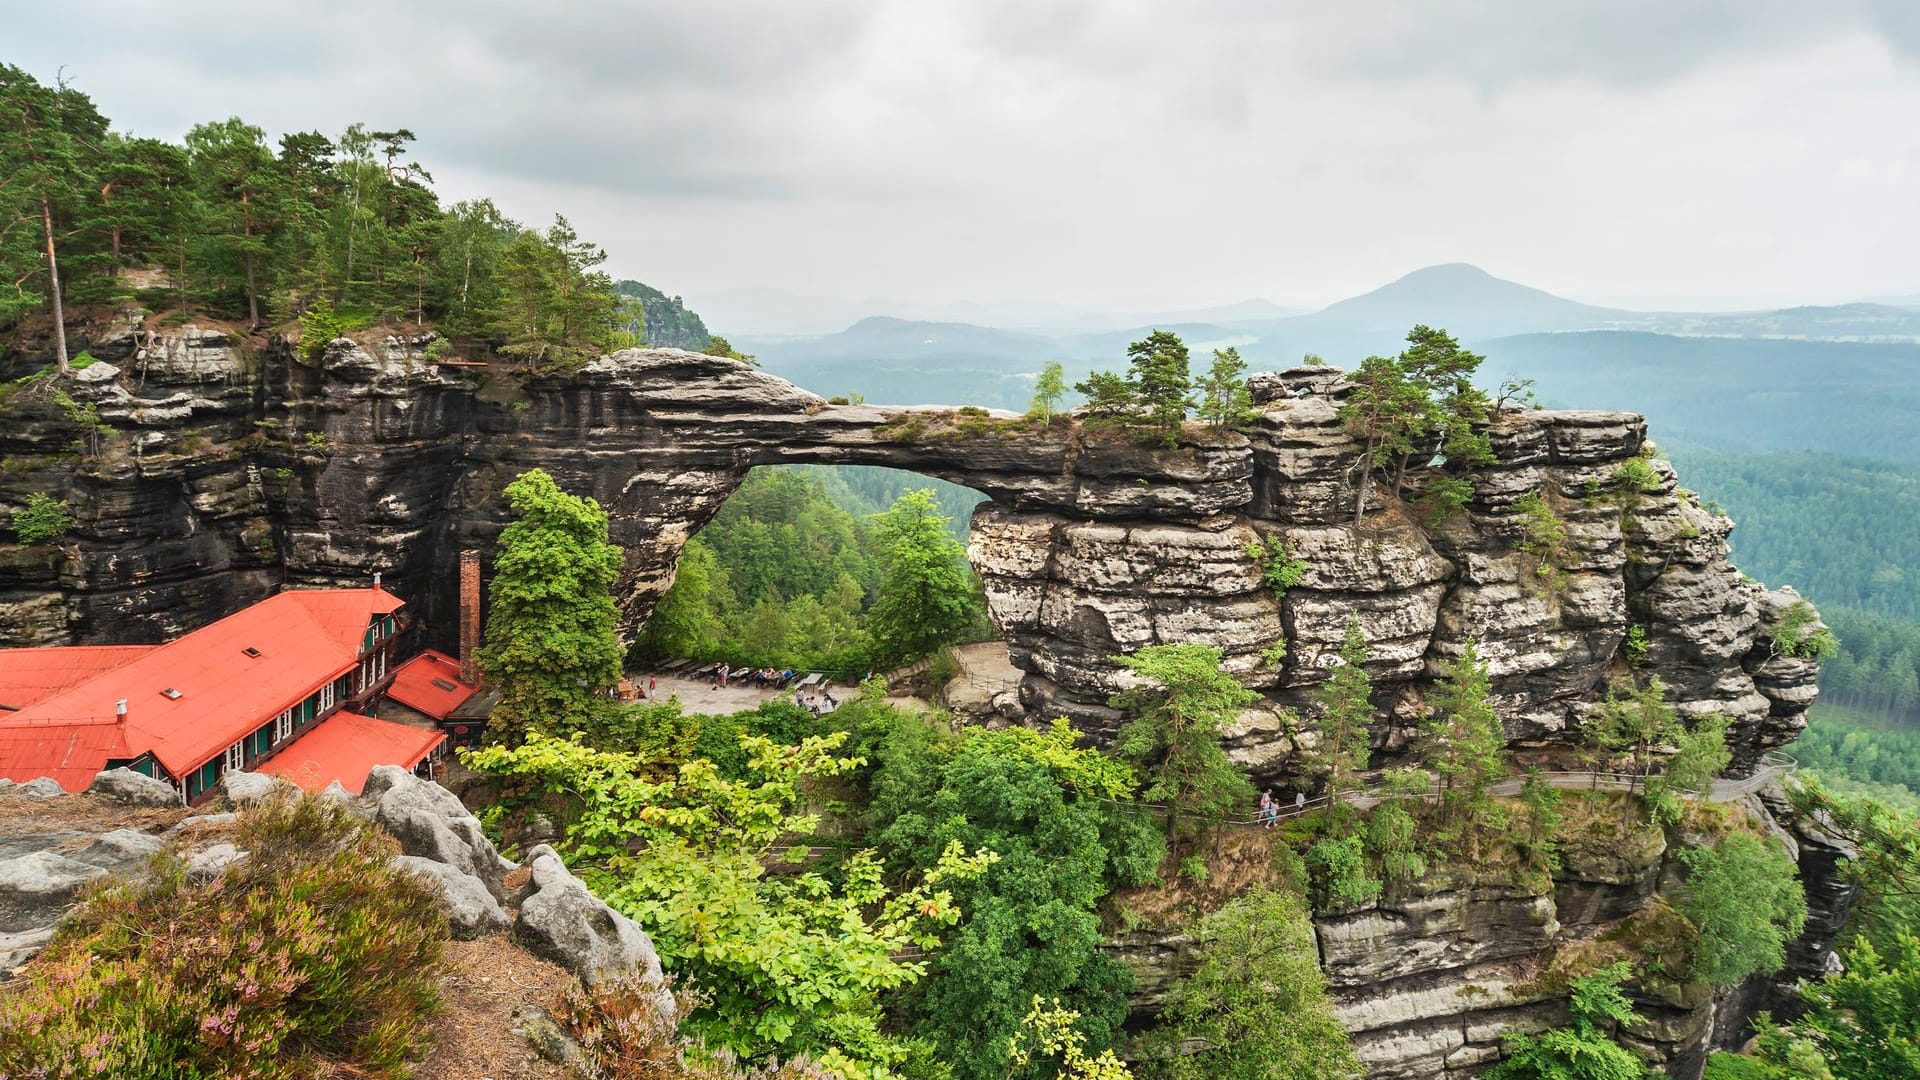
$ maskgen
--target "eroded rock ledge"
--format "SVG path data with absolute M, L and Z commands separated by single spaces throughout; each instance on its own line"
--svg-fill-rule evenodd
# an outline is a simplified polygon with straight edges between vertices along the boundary
M 1200 641 L 1221 647 L 1232 671 L 1269 698 L 1232 733 L 1235 757 L 1262 779 L 1284 777 L 1293 745 L 1279 708 L 1305 703 L 1355 613 L 1373 643 L 1372 671 L 1390 717 L 1375 739 L 1388 752 L 1401 748 L 1438 666 L 1473 638 L 1492 665 L 1499 707 L 1517 744 L 1565 742 L 1612 672 L 1624 671 L 1628 628 L 1645 631 L 1644 672 L 1661 677 L 1686 713 L 1727 713 L 1740 768 L 1796 735 L 1814 694 L 1815 662 L 1774 655 L 1769 631 L 1796 596 L 1746 580 L 1727 558 L 1731 521 L 1704 510 L 1658 459 L 1655 490 L 1622 495 L 1613 472 L 1648 446 L 1642 417 L 1606 411 L 1506 411 L 1490 430 L 1497 463 L 1463 473 L 1476 492 L 1467 512 L 1429 528 L 1412 507 L 1421 473 L 1400 499 L 1382 494 L 1356 527 L 1349 471 L 1360 450 L 1336 418 L 1347 384 L 1332 368 L 1301 368 L 1253 379 L 1260 418 L 1246 434 L 1191 431 L 1176 449 L 1146 449 L 1066 423 L 1027 425 L 1008 414 L 833 405 L 781 379 L 733 361 L 675 350 L 625 350 L 565 375 L 537 377 L 429 362 L 425 340 L 390 339 L 374 350 L 340 339 L 310 364 L 279 348 L 254 357 L 215 333 L 186 327 L 173 337 L 93 343 L 104 362 L 78 372 L 68 392 L 116 429 L 98 454 L 76 455 L 71 411 L 35 393 L 15 394 L 0 442 L 0 496 L 16 506 L 29 490 L 67 490 L 77 524 L 60 546 L 0 547 L 0 644 L 158 640 L 223 614 L 279 585 L 363 581 L 376 571 L 416 604 L 437 636 L 451 629 L 454 553 L 490 545 L 504 523 L 500 487 L 536 465 L 606 505 L 628 558 L 622 589 L 627 622 L 637 626 L 669 583 L 679 551 L 755 465 L 798 461 L 906 468 L 972 486 L 991 497 L 975 514 L 970 551 L 1024 680 L 1020 697 L 1033 715 L 1064 713 L 1097 732 L 1115 719 L 1102 703 L 1117 683 L 1110 655 L 1165 641 Z M 1519 500 L 1541 494 L 1567 524 L 1557 587 L 1546 586 L 1523 551 Z M 1308 566 L 1300 585 L 1275 598 L 1246 549 L 1253 540 L 1281 543 Z M 1284 639 L 1286 659 L 1272 666 L 1262 656 Z

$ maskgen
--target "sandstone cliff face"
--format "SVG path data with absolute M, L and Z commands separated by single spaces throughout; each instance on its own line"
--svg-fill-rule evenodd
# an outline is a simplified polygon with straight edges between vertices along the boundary
M 1660 932 L 1662 919 L 1672 919 L 1658 895 L 1671 887 L 1682 870 L 1661 829 L 1640 823 L 1563 846 L 1561 866 L 1550 878 L 1510 873 L 1502 867 L 1441 866 L 1419 883 L 1360 909 L 1313 920 L 1337 1015 L 1373 1080 L 1435 1080 L 1477 1076 L 1499 1059 L 1505 1034 L 1544 1031 L 1568 1022 L 1566 972 L 1592 970 L 1596 959 L 1628 955 L 1680 965 Z M 1817 823 L 1797 820 L 1771 788 L 1751 810 L 1785 823 L 1781 836 L 1798 858 L 1812 913 L 1784 971 L 1716 993 L 1702 984 L 1648 975 L 1630 988 L 1638 1020 L 1620 1036 L 1671 1077 L 1693 1080 L 1701 1075 L 1710 1050 L 1744 1043 L 1760 1009 L 1783 1015 L 1794 1006 L 1793 982 L 1829 970 L 1830 948 L 1855 896 L 1833 867 L 1846 845 L 1821 831 Z M 1107 949 L 1136 973 L 1133 1026 L 1150 1025 L 1174 981 L 1191 966 L 1193 942 L 1177 931 L 1136 930 L 1114 936 Z
M 0 441 L 0 501 L 17 506 L 31 490 L 65 491 L 77 526 L 58 547 L 0 547 L 0 643 L 158 639 L 226 612 L 277 584 L 362 581 L 378 571 L 437 629 L 450 626 L 453 553 L 463 546 L 487 547 L 504 523 L 499 488 L 536 465 L 606 505 L 629 559 L 622 587 L 628 623 L 638 624 L 670 582 L 678 552 L 754 465 L 786 462 L 879 463 L 973 485 L 992 499 L 976 512 L 971 549 L 1035 714 L 1062 712 L 1096 732 L 1115 719 L 1103 702 L 1119 682 L 1111 655 L 1166 641 L 1216 644 L 1234 673 L 1270 698 L 1234 731 L 1235 755 L 1261 779 L 1284 779 L 1292 747 L 1282 706 L 1302 707 L 1334 658 L 1348 616 L 1357 614 L 1374 648 L 1370 668 L 1392 719 L 1376 733 L 1383 751 L 1403 747 L 1437 667 L 1472 638 L 1491 664 L 1500 706 L 1518 743 L 1568 742 L 1609 673 L 1624 670 L 1628 628 L 1645 633 L 1645 672 L 1661 677 L 1685 712 L 1730 715 L 1740 767 L 1794 736 L 1813 697 L 1814 662 L 1774 655 L 1768 630 L 1794 598 L 1744 579 L 1727 559 L 1728 520 L 1703 510 L 1658 460 L 1654 490 L 1623 492 L 1613 472 L 1647 445 L 1639 416 L 1596 412 L 1505 412 L 1490 432 L 1498 462 L 1459 474 L 1475 489 L 1467 512 L 1427 526 L 1411 504 L 1431 470 L 1417 470 L 1402 499 L 1380 491 L 1362 524 L 1353 524 L 1350 469 L 1360 450 L 1336 418 L 1345 380 L 1329 368 L 1302 368 L 1254 380 L 1261 418 L 1248 435 L 1195 433 L 1173 450 L 1146 449 L 1063 424 L 1044 427 L 920 410 L 830 405 L 782 380 L 731 361 L 673 350 L 624 351 L 564 376 L 528 378 L 429 362 L 425 341 L 335 342 L 310 363 L 279 347 L 255 354 L 219 333 L 189 327 L 165 336 L 128 333 L 90 344 L 104 362 L 76 373 L 62 406 L 43 382 L 14 393 Z M 1548 580 L 1523 550 L 1522 498 L 1541 496 L 1566 525 Z M 1305 578 L 1281 598 L 1265 587 L 1248 545 L 1277 542 L 1306 564 Z M 75 410 L 91 406 L 111 429 L 96 452 L 74 453 Z M 1284 642 L 1283 662 L 1262 658 Z
M 874 464 L 920 471 L 982 490 L 969 550 L 1021 677 L 1020 699 L 1034 719 L 1063 714 L 1097 734 L 1117 719 L 1103 702 L 1120 683 L 1111 655 L 1166 641 L 1216 644 L 1234 673 L 1265 696 L 1230 732 L 1231 754 L 1263 782 L 1290 777 L 1297 738 L 1290 711 L 1307 708 L 1353 614 L 1372 642 L 1382 756 L 1404 749 L 1436 673 L 1471 638 L 1492 666 L 1497 703 L 1514 743 L 1528 748 L 1570 743 L 1611 675 L 1626 671 L 1629 628 L 1644 634 L 1643 672 L 1660 677 L 1683 712 L 1728 714 L 1738 770 L 1796 735 L 1815 692 L 1816 662 L 1774 655 L 1770 632 L 1797 597 L 1745 580 L 1727 559 L 1731 522 L 1704 510 L 1657 458 L 1650 490 L 1622 491 L 1614 472 L 1647 448 L 1642 418 L 1617 412 L 1506 412 L 1490 430 L 1497 463 L 1457 473 L 1475 492 L 1464 514 L 1431 526 L 1410 505 L 1432 473 L 1417 469 L 1401 497 L 1380 490 L 1356 526 L 1350 469 L 1360 451 L 1336 416 L 1346 383 L 1330 368 L 1303 368 L 1254 379 L 1260 418 L 1247 434 L 1193 433 L 1176 449 L 1145 449 L 1076 428 L 930 410 L 832 405 L 777 378 L 728 360 L 672 350 L 626 350 L 566 375 L 534 377 L 430 362 L 426 340 L 335 341 L 312 361 L 191 327 L 153 336 L 126 328 L 86 344 L 101 361 L 61 387 L 31 382 L 0 403 L 0 514 L 42 489 L 68 498 L 76 524 L 56 546 L 0 545 L 0 645 L 159 640 L 227 613 L 279 586 L 363 582 L 379 571 L 443 644 L 453 631 L 456 552 L 491 546 L 505 522 L 500 488 L 533 466 L 610 508 L 614 539 L 628 551 L 621 598 L 629 626 L 640 623 L 670 583 L 679 551 L 755 465 L 794 462 Z M 1327 964 L 1360 1048 L 1381 1078 L 1468 1074 L 1495 1056 L 1500 1031 L 1554 1022 L 1561 1004 L 1525 978 L 1565 929 L 1624 917 L 1653 892 L 1648 865 L 1627 863 L 1569 869 L 1548 889 L 1449 884 L 1320 925 Z M 1754 1002 L 1679 1001 L 1640 1039 L 1685 1070 L 1710 1039 L 1734 1039 Z M 1526 496 L 1539 495 L 1565 525 L 1565 539 L 1546 561 L 1523 550 Z M 1301 583 L 1276 597 L 1247 547 L 1278 543 L 1307 566 Z M 1813 843 L 1800 856 L 1831 883 L 1833 846 Z M 1791 975 L 1826 962 L 1812 934 Z M 94 448 L 83 430 L 89 406 L 110 429 Z M 1825 919 L 1841 918 L 1851 894 L 1835 886 Z

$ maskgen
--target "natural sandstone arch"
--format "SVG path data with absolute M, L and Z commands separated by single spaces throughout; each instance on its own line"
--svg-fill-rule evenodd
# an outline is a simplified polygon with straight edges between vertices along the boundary
M 1163 641 L 1198 640 L 1222 647 L 1230 670 L 1278 704 L 1302 704 L 1338 644 L 1347 616 L 1358 615 L 1375 647 L 1371 667 L 1393 719 L 1379 735 L 1384 749 L 1401 747 L 1435 667 L 1471 636 L 1491 663 L 1509 732 L 1524 743 L 1562 739 L 1603 683 L 1630 623 L 1648 627 L 1650 662 L 1686 710 L 1729 713 L 1743 762 L 1793 737 L 1811 698 L 1812 662 L 1774 659 L 1764 647 L 1766 613 L 1784 602 L 1743 581 L 1727 559 L 1728 524 L 1675 492 L 1672 475 L 1631 514 L 1585 494 L 1644 443 L 1644 421 L 1633 413 L 1509 412 L 1492 432 L 1498 463 L 1472 474 L 1478 493 L 1470 512 L 1439 528 L 1423 528 L 1392 507 L 1353 528 L 1346 470 L 1358 451 L 1335 416 L 1343 378 L 1326 367 L 1255 377 L 1262 417 L 1248 434 L 1191 432 L 1176 449 L 1146 449 L 1064 423 L 1042 428 L 978 411 L 833 405 L 777 377 L 728 360 L 673 350 L 630 350 L 566 375 L 534 380 L 504 429 L 469 453 L 466 504 L 493 520 L 463 519 L 463 533 L 487 540 L 499 520 L 490 492 L 525 468 L 540 466 L 609 507 L 615 539 L 629 552 L 622 611 L 636 627 L 669 584 L 679 550 L 758 464 L 876 464 L 948 479 L 987 495 L 972 522 L 970 550 L 1034 711 L 1063 712 L 1096 730 L 1113 720 L 1102 704 L 1116 675 L 1108 656 Z M 1546 491 L 1569 522 L 1567 587 L 1551 596 L 1532 584 L 1515 550 L 1514 501 L 1531 491 Z M 1233 735 L 1237 757 L 1257 772 L 1280 768 L 1291 748 L 1276 712 L 1255 710 Z M 1277 537 L 1309 564 L 1306 578 L 1281 602 L 1264 589 L 1247 543 Z M 1261 653 L 1284 637 L 1289 657 L 1278 667 L 1262 663 Z

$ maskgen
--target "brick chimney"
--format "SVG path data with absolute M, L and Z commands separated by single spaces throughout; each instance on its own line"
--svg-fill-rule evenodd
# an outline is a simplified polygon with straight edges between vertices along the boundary
M 460 558 L 459 627 L 459 645 L 460 679 L 471 687 L 479 685 L 480 676 L 477 666 L 477 653 L 480 643 L 481 611 L 481 580 L 480 557 L 477 550 L 462 550 Z

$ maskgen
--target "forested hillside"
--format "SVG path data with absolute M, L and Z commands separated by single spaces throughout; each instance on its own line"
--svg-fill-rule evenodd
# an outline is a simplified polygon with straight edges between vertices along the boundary
M 947 502 L 937 500 L 928 480 L 908 489 L 910 475 L 882 469 L 856 470 L 757 468 L 683 552 L 675 581 L 634 646 L 638 658 L 673 656 L 855 675 L 916 659 L 941 644 L 988 633 L 981 586 L 964 558 L 964 516 L 978 495 L 955 485 L 944 485 Z
M 512 221 L 487 197 L 442 204 L 431 171 L 415 157 L 413 131 L 352 125 L 337 134 L 301 130 L 271 140 L 265 130 L 236 116 L 198 124 L 178 143 L 116 131 L 85 94 L 65 85 L 45 85 L 20 68 L 0 64 L 0 177 L 0 347 L 44 349 L 68 363 L 67 331 L 140 307 L 159 323 L 214 319 L 247 333 L 277 332 L 313 349 L 333 336 L 376 325 L 434 328 L 463 351 L 478 351 L 541 366 L 566 366 L 616 347 L 640 344 L 649 328 L 704 349 L 707 333 L 696 317 L 637 282 L 623 296 L 600 267 L 608 256 L 558 214 L 543 228 Z

